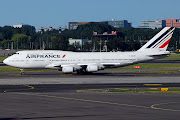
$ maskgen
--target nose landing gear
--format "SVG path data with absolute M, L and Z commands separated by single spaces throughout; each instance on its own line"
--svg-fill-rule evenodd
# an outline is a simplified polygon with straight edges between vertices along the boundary
M 23 75 L 25 74 L 23 69 L 20 69 L 21 73 L 20 71 L 20 74 Z

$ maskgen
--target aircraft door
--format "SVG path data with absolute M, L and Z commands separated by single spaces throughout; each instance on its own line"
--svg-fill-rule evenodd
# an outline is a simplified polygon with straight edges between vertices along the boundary
M 79 64 L 81 62 L 81 58 L 78 58 L 77 61 Z
M 50 59 L 48 59 L 47 62 L 48 64 L 52 64 L 52 60 Z
M 29 65 L 29 60 L 28 59 L 25 61 L 27 65 L 28 63 Z

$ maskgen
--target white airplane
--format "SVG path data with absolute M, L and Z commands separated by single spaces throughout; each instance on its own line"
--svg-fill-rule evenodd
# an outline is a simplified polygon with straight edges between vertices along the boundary
M 24 68 L 39 69 L 45 69 L 43 68 L 62 70 L 63 73 L 70 73 L 75 72 L 79 73 L 88 72 L 95 72 L 99 70 L 103 70 L 104 68 L 111 67 L 117 67 L 126 66 L 134 64 L 151 60 L 157 59 L 168 56 L 171 53 L 168 51 L 166 51 L 167 48 L 171 39 L 173 32 L 176 29 L 173 27 L 166 27 L 163 29 L 144 45 L 139 50 L 130 52 L 72 52 L 56 50 L 37 50 L 19 51 L 17 52 L 13 55 L 7 58 L 3 61 L 7 65 L 16 67 L 21 68 L 21 74 L 24 74 L 23 70 Z

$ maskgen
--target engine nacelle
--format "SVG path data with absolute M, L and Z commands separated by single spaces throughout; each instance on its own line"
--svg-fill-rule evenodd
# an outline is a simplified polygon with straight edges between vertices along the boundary
M 69 66 L 64 66 L 66 67 L 62 67 L 62 72 L 65 73 L 72 73 L 73 71 L 73 67 Z
M 88 65 L 86 69 L 87 72 L 94 72 L 98 71 L 98 66 L 96 65 Z

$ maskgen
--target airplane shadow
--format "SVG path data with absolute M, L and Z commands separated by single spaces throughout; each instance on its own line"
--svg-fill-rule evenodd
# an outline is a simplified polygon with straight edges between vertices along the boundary
M 114 72 L 116 73 L 110 72 L 94 72 L 90 73 L 76 74 L 78 73 L 65 74 L 61 72 L 56 71 L 54 72 L 25 72 L 25 74 L 23 75 L 17 74 L 19 73 L 15 74 L 14 75 L 14 76 L 29 77 L 50 77 L 55 78 L 64 77 L 71 78 L 76 77 L 74 78 L 79 77 L 109 77 L 107 76 L 116 77 L 123 77 L 124 75 L 124 77 L 128 76 L 126 77 L 139 76 L 180 76 L 180 74 L 167 74 L 151 73 L 135 72 Z

